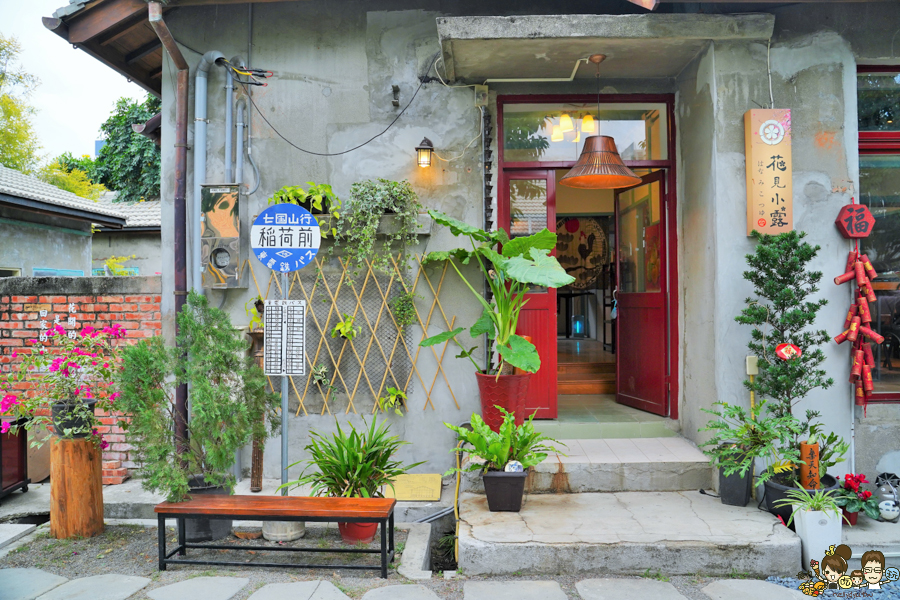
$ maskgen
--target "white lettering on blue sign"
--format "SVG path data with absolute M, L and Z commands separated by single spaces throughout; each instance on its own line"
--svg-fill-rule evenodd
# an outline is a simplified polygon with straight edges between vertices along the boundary
M 277 204 L 266 209 L 255 220 L 251 228 L 251 246 L 255 255 L 266 267 L 279 272 L 288 272 L 298 270 L 313 261 L 321 244 L 321 233 L 317 220 L 305 209 L 293 204 Z

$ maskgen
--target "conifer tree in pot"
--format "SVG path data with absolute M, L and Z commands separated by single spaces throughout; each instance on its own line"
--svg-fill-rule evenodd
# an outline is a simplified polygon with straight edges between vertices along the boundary
M 827 468 L 842 461 L 848 445 L 836 434 L 823 435 L 821 424 L 813 422 L 820 417 L 819 411 L 807 410 L 802 418 L 795 415 L 796 405 L 815 389 L 832 387 L 833 381 L 822 367 L 825 356 L 820 346 L 830 339 L 827 331 L 813 329 L 818 312 L 828 303 L 825 299 L 811 299 L 817 291 L 823 273 L 807 269 L 821 248 L 803 241 L 807 233 L 794 231 L 775 235 L 760 234 L 754 231 L 752 236 L 758 243 L 754 253 L 746 256 L 749 269 L 742 276 L 754 286 L 754 297 L 747 299 L 746 306 L 736 318 L 736 322 L 753 327 L 748 348 L 758 359 L 759 373 L 753 381 L 745 381 L 745 387 L 762 400 L 767 400 L 766 411 L 760 418 L 779 419 L 781 439 L 776 448 L 777 459 L 768 464 L 762 480 L 765 484 L 767 506 L 771 513 L 781 516 L 787 522 L 791 511 L 777 503 L 785 498 L 785 493 L 797 484 L 801 462 L 799 450 L 801 442 L 817 439 L 820 446 L 819 462 L 823 488 L 811 492 L 836 489 L 837 484 L 833 477 L 825 474 Z M 792 344 L 801 352 L 785 360 L 776 356 L 776 349 L 783 344 Z
M 499 363 L 485 371 L 471 357 L 478 346 L 468 347 L 457 338 L 466 328 L 461 327 L 429 337 L 421 342 L 419 346 L 430 346 L 452 340 L 462 349 L 457 358 L 467 357 L 475 367 L 482 405 L 482 417 L 492 430 L 498 431 L 504 417 L 498 407 L 515 414 L 515 424 L 522 425 L 525 416 L 523 404 L 531 374 L 539 370 L 541 363 L 536 347 L 528 340 L 516 333 L 520 312 L 526 302 L 531 286 L 558 288 L 572 283 L 575 279 L 565 272 L 555 257 L 549 254 L 556 248 L 557 235 L 546 228 L 534 234 L 511 239 L 504 229 L 489 232 L 455 219 L 435 210 L 428 210 L 435 223 L 448 227 L 453 235 L 467 237 L 471 248 L 430 252 L 422 263 L 448 261 L 482 307 L 483 313 L 468 330 L 473 339 L 486 334 L 493 342 L 499 354 Z M 481 283 L 471 284 L 462 273 L 457 263 L 464 265 L 476 263 L 490 288 L 492 299 L 486 300 L 480 291 Z M 525 374 L 512 374 L 513 368 L 521 369 Z
M 167 501 L 178 502 L 197 494 L 229 494 L 233 492 L 234 478 L 229 472 L 235 453 L 252 439 L 264 440 L 279 422 L 275 414 L 280 399 L 266 390 L 266 379 L 262 371 L 246 353 L 247 343 L 233 326 L 227 314 L 209 305 L 205 297 L 192 291 L 177 320 L 179 328 L 176 347 L 166 347 L 161 337 L 145 339 L 123 350 L 123 367 L 119 381 L 121 396 L 116 408 L 131 418 L 121 426 L 126 429 L 145 489 L 165 494 Z M 203 519 L 186 519 L 187 541 L 204 541 L 221 538 L 230 533 L 231 521 Z M 190 386 L 189 440 L 181 439 L 176 435 L 174 401 L 176 387 L 184 382 Z

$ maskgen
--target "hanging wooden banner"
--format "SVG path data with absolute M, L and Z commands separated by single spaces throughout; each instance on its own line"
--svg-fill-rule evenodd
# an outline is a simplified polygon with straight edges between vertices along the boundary
M 751 109 L 744 114 L 747 191 L 747 236 L 755 229 L 761 233 L 776 234 L 793 230 L 792 190 L 791 123 L 791 109 Z

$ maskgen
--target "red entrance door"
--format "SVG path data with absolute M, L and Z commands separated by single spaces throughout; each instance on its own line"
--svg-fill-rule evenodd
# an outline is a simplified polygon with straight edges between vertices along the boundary
M 541 368 L 531 378 L 526 404 L 526 416 L 536 412 L 536 418 L 553 419 L 557 418 L 557 357 L 556 334 L 556 289 L 532 288 L 531 293 L 526 295 L 527 301 L 520 314 L 517 329 L 519 335 L 530 336 L 538 351 L 541 361 Z M 505 182 L 500 204 L 499 225 L 509 233 L 510 238 L 530 235 L 546 228 L 556 232 L 555 214 L 555 172 L 551 170 L 530 170 L 526 171 L 508 171 L 503 174 Z
M 617 402 L 668 417 L 667 289 L 665 185 L 664 171 L 657 171 L 642 178 L 642 184 L 616 192 L 618 309 L 617 324 Z

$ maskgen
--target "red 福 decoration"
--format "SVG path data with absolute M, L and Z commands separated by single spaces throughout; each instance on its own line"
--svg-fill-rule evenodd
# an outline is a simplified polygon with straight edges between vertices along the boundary
M 777 346 L 775 353 L 777 357 L 783 360 L 788 360 L 792 358 L 799 357 L 803 354 L 800 348 L 793 344 L 784 343 Z
M 848 310 L 843 326 L 843 332 L 833 339 L 838 345 L 850 340 L 852 346 L 850 354 L 851 360 L 850 383 L 854 384 L 855 405 L 866 407 L 874 390 L 873 371 L 876 367 L 871 343 L 881 344 L 885 338 L 873 329 L 873 320 L 869 304 L 876 301 L 872 281 L 878 276 L 867 255 L 859 253 L 858 246 L 849 252 L 843 274 L 833 278 L 836 285 L 852 282 L 856 284 L 855 300 Z M 866 206 L 854 202 L 843 207 L 835 223 L 845 238 L 856 239 L 868 237 L 874 226 L 875 220 Z

